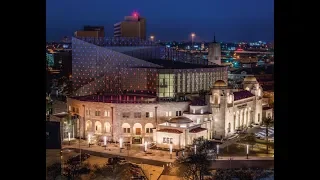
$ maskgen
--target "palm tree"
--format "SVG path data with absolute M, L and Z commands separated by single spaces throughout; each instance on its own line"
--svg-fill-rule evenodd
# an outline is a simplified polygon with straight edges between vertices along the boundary
M 267 145 L 266 143 L 267 147 L 266 149 L 267 151 L 267 155 L 268 153 L 269 144 L 268 146 L 269 142 L 268 141 L 268 134 L 269 126 L 273 123 L 273 119 L 269 116 L 270 117 L 264 118 L 263 117 L 262 122 L 266 127 L 266 141 Z

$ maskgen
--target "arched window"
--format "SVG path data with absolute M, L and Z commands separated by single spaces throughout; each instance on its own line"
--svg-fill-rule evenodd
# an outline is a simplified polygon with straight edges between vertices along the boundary
M 105 131 L 106 133 L 110 133 L 111 130 L 111 126 L 109 122 L 105 122 L 104 127 L 105 127 Z
M 219 104 L 219 95 L 218 94 L 214 94 L 214 104 Z
M 100 121 L 96 121 L 95 124 L 95 133 L 99 134 L 102 133 L 102 126 Z
M 91 131 L 92 129 L 92 123 L 89 119 L 86 123 L 86 131 Z

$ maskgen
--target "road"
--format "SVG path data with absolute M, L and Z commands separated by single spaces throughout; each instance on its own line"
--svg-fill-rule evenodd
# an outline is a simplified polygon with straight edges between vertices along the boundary
M 255 168 L 253 167 L 260 168 L 273 168 L 274 166 L 274 162 L 273 158 L 264 158 L 262 159 L 258 157 L 249 157 L 249 159 L 246 159 L 246 157 L 235 157 L 230 161 L 228 157 L 221 157 L 217 160 L 212 162 L 212 169 L 221 168 L 241 168 L 248 167 Z M 134 157 L 121 156 L 123 157 L 127 160 L 137 164 L 148 164 L 156 166 L 163 166 L 167 164 L 167 162 L 165 162 L 149 159 L 145 159 Z M 92 155 L 95 156 L 107 158 L 119 156 L 105 153 L 86 150 L 82 150 L 82 153 L 87 153 Z M 72 149 L 78 153 L 80 151 L 77 149 Z

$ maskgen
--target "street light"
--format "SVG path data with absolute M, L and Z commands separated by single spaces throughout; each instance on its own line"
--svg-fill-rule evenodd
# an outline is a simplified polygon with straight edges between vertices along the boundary
M 88 138 L 88 142 L 90 148 L 91 142 L 91 135 L 89 133 Z
M 245 146 L 247 147 L 247 152 L 246 150 L 247 154 L 247 158 L 248 160 L 249 149 L 249 145 Z
M 120 138 L 119 142 L 120 146 L 119 144 L 120 148 L 120 154 L 122 151 L 122 140 L 123 142 L 122 138 Z
M 170 159 L 172 159 L 172 144 L 170 144 Z
M 219 152 L 219 144 L 217 144 L 217 158 L 218 160 Z
M 68 136 L 69 146 L 70 144 L 70 138 L 71 134 L 72 133 L 68 132 Z
M 151 34 L 150 38 L 153 43 L 154 38 L 153 34 L 152 36 Z
M 105 149 L 106 151 L 107 143 L 107 138 L 108 137 L 104 136 L 104 143 Z
M 194 149 L 196 155 L 197 146 L 195 144 Z
M 192 49 L 193 47 L 193 40 L 195 36 L 195 33 L 191 33 L 192 43 Z

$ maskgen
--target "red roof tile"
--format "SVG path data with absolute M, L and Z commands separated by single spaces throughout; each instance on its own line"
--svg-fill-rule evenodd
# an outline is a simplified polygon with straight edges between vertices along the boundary
M 197 133 L 208 129 L 200 127 L 198 127 L 196 128 L 192 129 L 188 132 L 193 133 Z
M 242 91 L 237 92 L 233 92 L 234 96 L 234 101 L 235 101 L 251 97 L 255 96 L 250 92 L 245 90 Z
M 159 129 L 161 130 L 157 130 L 157 132 L 163 132 L 172 133 L 176 133 L 177 134 L 182 133 L 182 131 L 175 129 Z
M 263 107 L 263 110 L 267 110 L 272 109 L 271 107 Z

